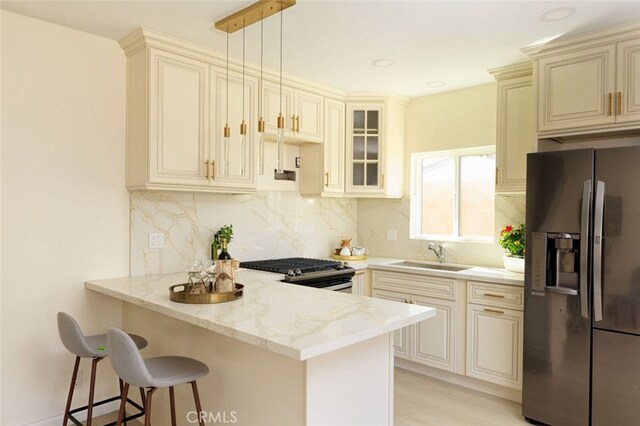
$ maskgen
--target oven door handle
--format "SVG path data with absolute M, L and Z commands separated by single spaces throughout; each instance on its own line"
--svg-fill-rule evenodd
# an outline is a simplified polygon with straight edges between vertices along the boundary
M 348 282 L 342 283 L 325 287 L 318 287 L 323 290 L 340 291 L 352 288 L 352 282 L 350 281 Z

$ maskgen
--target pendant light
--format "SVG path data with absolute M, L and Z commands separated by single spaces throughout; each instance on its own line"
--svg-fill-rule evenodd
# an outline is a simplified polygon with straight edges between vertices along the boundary
M 229 176 L 229 159 L 230 137 L 229 117 L 229 33 L 227 30 L 226 43 L 226 122 L 223 133 L 224 137 L 224 162 L 225 166 L 224 168 L 226 177 Z
M 263 102 L 262 98 L 263 88 L 263 63 L 264 45 L 263 41 L 264 33 L 263 29 L 264 17 L 264 11 L 261 9 L 261 18 L 260 23 L 261 27 L 260 46 L 260 50 L 261 54 L 260 59 L 260 77 L 258 89 L 258 102 L 259 114 L 258 127 L 257 125 L 259 136 L 259 174 L 264 176 L 265 146 L 264 134 L 265 130 L 265 123 L 263 117 Z
M 277 173 L 283 173 L 283 163 L 284 159 L 283 156 L 284 134 L 284 118 L 282 112 L 282 77 L 283 47 L 283 19 L 282 6 L 280 9 L 280 83 L 279 81 L 280 89 L 280 111 L 277 120 Z
M 241 144 L 240 148 L 241 150 L 241 175 L 245 175 L 245 164 L 247 129 L 247 125 L 245 119 L 245 28 L 243 20 L 242 37 L 242 53 L 243 57 L 242 62 L 242 121 L 240 126 Z

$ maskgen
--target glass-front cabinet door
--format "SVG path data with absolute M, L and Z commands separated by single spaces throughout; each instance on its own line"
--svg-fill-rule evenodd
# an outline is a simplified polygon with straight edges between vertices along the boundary
M 347 186 L 348 192 L 361 193 L 375 193 L 383 191 L 382 149 L 383 137 L 383 106 L 378 104 L 371 105 L 350 105 L 347 113 L 348 117 L 347 154 L 348 159 L 347 168 Z

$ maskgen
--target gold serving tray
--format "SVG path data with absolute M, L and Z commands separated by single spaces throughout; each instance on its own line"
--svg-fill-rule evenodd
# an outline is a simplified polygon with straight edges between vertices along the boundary
M 338 260 L 343 260 L 347 261 L 349 260 L 354 261 L 361 260 L 365 260 L 369 257 L 367 255 L 353 256 L 345 256 L 333 254 L 331 258 Z
M 198 304 L 209 304 L 222 303 L 236 300 L 243 296 L 243 290 L 244 286 L 241 284 L 235 283 L 236 290 L 230 292 L 218 293 L 192 294 L 186 293 L 187 283 L 170 286 L 169 290 L 170 292 L 170 300 L 181 303 Z

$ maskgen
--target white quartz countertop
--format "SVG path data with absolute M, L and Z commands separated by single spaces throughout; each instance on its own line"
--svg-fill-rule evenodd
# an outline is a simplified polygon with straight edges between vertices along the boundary
M 450 264 L 456 266 L 467 267 L 460 271 L 451 271 L 394 265 L 394 263 L 402 262 L 404 259 L 376 257 L 368 257 L 368 259 L 363 261 L 351 261 L 347 264 L 357 270 L 366 269 L 383 270 L 397 272 L 445 277 L 464 280 L 475 280 L 486 281 L 494 283 L 518 286 L 524 286 L 524 274 L 512 272 L 503 269 L 478 266 Z M 412 262 L 421 263 L 427 266 L 431 264 L 437 267 L 438 263 L 407 260 Z
M 197 305 L 177 303 L 169 300 L 169 286 L 186 282 L 186 273 L 180 273 L 86 281 L 85 286 L 90 289 L 149 309 L 298 360 L 304 360 L 384 334 L 435 316 L 435 309 L 427 307 L 288 284 L 279 282 L 281 275 L 241 269 L 237 275 L 237 281 L 245 286 L 243 297 L 235 301 L 219 304 Z

